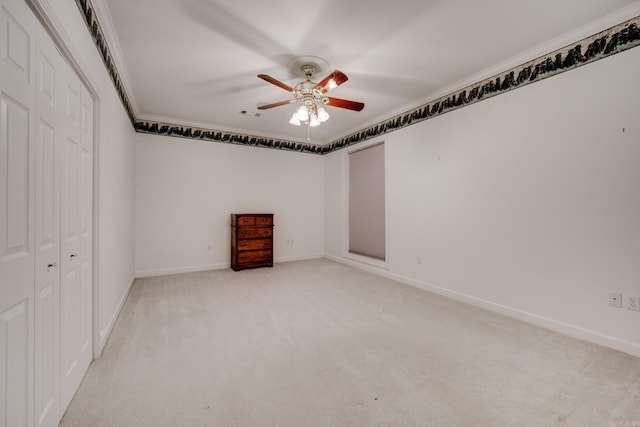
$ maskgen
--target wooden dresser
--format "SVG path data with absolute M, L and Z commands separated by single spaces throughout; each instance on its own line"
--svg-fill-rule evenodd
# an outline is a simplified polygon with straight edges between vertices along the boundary
M 231 268 L 236 271 L 248 268 L 260 267 L 264 266 L 273 267 L 273 214 L 231 214 Z

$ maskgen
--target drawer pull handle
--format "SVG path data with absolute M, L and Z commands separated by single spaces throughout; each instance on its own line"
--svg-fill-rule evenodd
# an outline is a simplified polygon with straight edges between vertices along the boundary
M 267 259 L 271 256 L 268 255 L 264 255 L 264 258 Z

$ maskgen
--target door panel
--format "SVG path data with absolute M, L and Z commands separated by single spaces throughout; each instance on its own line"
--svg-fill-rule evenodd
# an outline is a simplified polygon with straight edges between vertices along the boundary
M 31 196 L 30 188 L 32 184 L 29 153 L 30 141 L 30 108 L 2 93 L 0 100 L 0 122 L 2 129 L 0 148 L 2 159 L 3 178 L 6 183 L 0 190 L 4 201 L 0 227 L 0 256 L 3 261 L 16 261 L 20 259 L 27 258 L 31 256 L 30 225 Z
M 55 129 L 41 117 L 37 136 L 36 153 L 37 162 L 36 175 L 38 184 L 36 188 L 36 216 L 35 311 L 35 419 L 38 426 L 57 426 L 59 411 L 58 404 L 59 398 L 59 371 L 60 309 L 59 291 L 60 281 L 60 236 L 59 196 L 56 184 L 59 184 L 59 161 L 56 165 L 57 149 L 55 142 Z
M 81 90 L 81 178 L 80 183 L 81 187 L 79 204 L 80 226 L 81 282 L 82 292 L 81 341 L 81 351 L 82 369 L 86 371 L 93 358 L 92 335 L 93 279 L 92 259 L 93 250 L 93 151 L 93 100 L 87 89 L 82 85 Z
M 36 243 L 35 318 L 35 426 L 57 426 L 61 415 L 60 406 L 60 383 L 59 378 L 60 352 L 60 173 L 61 133 L 59 129 L 59 115 L 56 109 L 58 100 L 55 82 L 58 75 L 58 70 L 64 63 L 53 43 L 42 27 L 38 26 L 37 30 L 36 75 L 36 170 L 35 239 Z
M 62 239 L 61 262 L 62 267 L 61 284 L 61 404 L 64 409 L 73 397 L 92 359 L 91 331 L 92 325 L 91 234 L 91 219 L 84 218 L 92 213 L 91 209 L 86 207 L 85 199 L 92 200 L 92 175 L 87 176 L 87 171 L 92 169 L 92 154 L 89 159 L 83 140 L 85 108 L 81 101 L 84 88 L 78 77 L 68 68 L 64 73 L 62 89 L 64 95 L 63 122 L 64 140 L 63 146 L 61 210 L 62 222 L 61 231 Z
M 24 379 L 30 378 L 30 345 L 29 340 L 31 328 L 29 318 L 29 308 L 30 304 L 29 300 L 24 300 L 0 313 L 0 378 L 5 386 L 0 391 L 2 398 L 0 405 L 0 413 L 7 415 L 0 420 L 1 425 L 9 427 L 16 426 L 25 426 L 29 424 L 30 409 L 28 396 L 31 388 L 29 382 Z
M 35 31 L 36 21 L 30 10 L 22 0 L 0 0 L 0 172 L 0 257 L 0 414 L 0 426 L 24 426 L 33 424 L 33 364 L 34 316 L 34 213 L 35 194 L 34 157 L 34 114 L 35 98 L 34 81 Z
M 67 256 L 78 251 L 78 216 L 77 212 L 78 204 L 78 153 L 79 149 L 77 140 L 67 137 L 64 142 L 63 153 L 64 160 L 63 165 L 62 187 L 63 207 L 62 223 L 63 227 L 63 240 L 64 244 L 67 249 Z
M 50 119 L 38 113 L 39 117 L 36 138 L 36 179 L 38 184 L 36 189 L 36 234 L 37 250 L 41 252 L 50 249 L 59 244 L 59 216 L 56 207 L 57 184 L 59 184 L 59 179 L 56 175 L 59 166 L 55 164 L 56 158 L 55 130 Z
M 62 239 L 61 264 L 62 268 L 61 283 L 61 406 L 66 407 L 70 401 L 81 380 L 82 376 L 76 368 L 78 364 L 79 335 L 78 330 L 80 322 L 79 315 L 80 287 L 79 289 L 80 272 L 78 218 L 78 179 L 79 167 L 78 142 L 67 135 L 64 142 L 62 181 Z
M 59 347 L 59 334 L 56 329 L 59 324 L 59 299 L 56 294 L 59 281 L 52 281 L 41 285 L 35 301 L 35 334 L 36 338 L 35 347 L 35 418 L 37 426 L 49 425 L 56 426 L 59 420 L 59 411 L 58 407 L 59 397 L 59 383 L 58 379 L 59 371 L 59 359 L 58 355 Z
M 69 392 L 68 382 L 74 379 L 72 377 L 76 371 L 75 368 L 78 364 L 77 355 L 77 351 L 79 340 L 79 334 L 78 330 L 79 324 L 77 320 L 79 316 L 79 280 L 78 269 L 74 268 L 67 271 L 62 280 L 63 285 L 61 289 L 62 339 L 61 346 L 63 395 L 65 391 Z
M 22 81 L 23 85 L 31 86 L 32 78 L 31 69 L 32 57 L 31 52 L 32 48 L 33 26 L 33 20 L 16 1 L 8 1 L 3 3 L 2 18 L 2 23 L 3 35 L 7 35 L 2 42 L 2 57 L 6 62 L 7 70 L 18 79 Z

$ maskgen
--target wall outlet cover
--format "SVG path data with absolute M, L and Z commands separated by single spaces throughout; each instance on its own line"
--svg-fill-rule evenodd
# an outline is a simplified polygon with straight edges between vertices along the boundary
M 627 307 L 629 310 L 633 310 L 640 311 L 640 297 L 628 297 L 627 300 Z
M 621 293 L 610 293 L 610 298 L 609 302 L 610 306 L 618 307 L 621 308 L 622 306 L 622 297 Z

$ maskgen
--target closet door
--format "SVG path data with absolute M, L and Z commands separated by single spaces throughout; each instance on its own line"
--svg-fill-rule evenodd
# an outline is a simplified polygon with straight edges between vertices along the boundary
M 65 63 L 48 35 L 23 0 L 0 0 L 0 426 L 56 426 L 78 387 L 92 359 L 92 276 L 93 100 L 71 67 Z
M 85 373 L 93 359 L 93 279 L 93 270 L 92 266 L 93 254 L 93 152 L 94 137 L 93 118 L 94 114 L 93 99 L 84 85 L 81 86 L 81 140 L 80 163 L 80 192 L 79 209 L 80 231 L 80 262 L 81 284 L 80 334 L 79 351 L 80 369 Z
M 35 18 L 22 0 L 0 0 L 0 172 L 0 257 L 0 415 L 0 426 L 24 426 L 33 424 L 33 392 L 34 316 L 34 264 L 35 260 L 34 217 L 35 186 L 33 125 L 35 100 L 34 76 L 35 52 Z
M 78 387 L 84 374 L 81 364 L 82 342 L 83 288 L 81 270 L 81 225 L 80 221 L 82 160 L 81 129 L 81 82 L 73 72 L 67 72 L 61 80 L 60 91 L 62 98 L 62 118 L 60 128 L 63 132 L 61 172 L 61 303 L 61 407 L 66 408 Z
M 36 72 L 36 105 L 35 156 L 36 160 L 35 245 L 36 256 L 35 271 L 35 426 L 57 426 L 60 418 L 60 306 L 60 161 L 62 135 L 59 126 L 58 102 L 60 97 L 55 83 L 65 68 L 61 57 L 50 38 L 40 24 L 37 29 Z
M 77 362 L 75 382 L 70 384 L 72 391 L 68 397 L 70 401 L 87 371 L 93 359 L 92 330 L 93 322 L 93 296 L 92 287 L 93 281 L 92 256 L 93 234 L 92 219 L 93 209 L 93 101 L 87 89 L 82 84 L 81 88 L 80 121 L 80 142 L 78 179 L 79 183 L 78 212 L 80 246 L 79 257 L 79 272 L 80 278 L 77 299 L 78 309 L 73 311 L 77 313 L 75 321 L 78 325 L 77 331 L 78 335 L 74 355 Z

